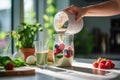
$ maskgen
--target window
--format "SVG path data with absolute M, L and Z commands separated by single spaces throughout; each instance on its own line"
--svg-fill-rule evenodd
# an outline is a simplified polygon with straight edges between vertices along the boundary
M 36 18 L 35 20 L 36 16 L 34 4 L 34 0 L 24 0 L 24 18 L 25 22 L 34 23 L 36 22 Z
M 6 48 L 9 46 L 10 38 L 6 37 L 5 38 L 5 33 L 9 32 L 10 30 L 11 32 L 11 0 L 0 0 L 0 54 L 5 53 L 6 53 L 10 52 L 10 48 Z
M 11 30 L 11 0 L 0 0 L 0 31 L 4 31 L 7 32 Z

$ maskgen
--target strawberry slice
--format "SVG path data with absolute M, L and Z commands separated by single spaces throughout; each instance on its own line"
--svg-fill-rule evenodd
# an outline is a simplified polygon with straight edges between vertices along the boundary
M 61 51 L 61 49 L 57 48 L 55 48 L 54 51 L 54 55 L 56 55 L 60 53 Z
M 72 46 L 68 46 L 68 49 L 72 57 L 74 54 L 74 52 Z
M 71 57 L 71 55 L 70 50 L 66 49 L 65 48 L 64 53 L 65 57 L 67 58 Z
M 73 50 L 72 46 L 68 46 L 68 50 Z
M 64 43 L 60 43 L 59 46 L 59 48 L 63 51 L 65 47 L 65 44 Z
M 64 54 L 66 58 L 68 58 L 72 56 L 68 53 L 66 53 Z

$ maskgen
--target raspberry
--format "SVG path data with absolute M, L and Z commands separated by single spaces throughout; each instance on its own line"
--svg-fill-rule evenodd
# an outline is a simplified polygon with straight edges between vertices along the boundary
M 94 68 L 98 68 L 98 62 L 94 61 L 96 62 L 93 62 L 93 66 Z
M 13 70 L 14 68 L 14 64 L 11 62 L 9 62 L 3 67 L 7 70 Z
M 112 63 L 112 61 L 108 59 L 107 62 Z
M 106 69 L 110 69 L 111 67 L 111 63 L 110 62 L 106 62 L 105 67 Z
M 98 58 L 97 60 L 98 61 L 93 63 L 93 67 L 103 69 L 110 69 L 115 68 L 115 65 L 112 61 L 112 60 L 102 58 Z
M 98 68 L 103 69 L 105 69 L 105 64 L 101 63 L 99 63 Z
M 106 60 L 101 60 L 100 63 L 106 64 Z
M 112 69 L 115 68 L 115 65 L 112 61 L 111 66 Z

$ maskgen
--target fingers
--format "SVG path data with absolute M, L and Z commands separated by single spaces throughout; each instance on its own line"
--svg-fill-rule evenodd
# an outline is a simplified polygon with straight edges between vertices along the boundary
M 64 9 L 64 11 L 71 12 L 69 13 L 76 14 L 75 6 L 73 5 L 72 5 L 69 7 Z
M 78 23 L 82 18 L 81 15 L 79 13 L 79 8 L 73 5 L 72 5 L 69 7 L 64 9 L 64 11 L 70 12 L 71 13 L 75 15 L 75 19 Z
M 67 11 L 71 9 L 73 7 L 71 6 L 69 7 L 64 9 L 64 11 Z

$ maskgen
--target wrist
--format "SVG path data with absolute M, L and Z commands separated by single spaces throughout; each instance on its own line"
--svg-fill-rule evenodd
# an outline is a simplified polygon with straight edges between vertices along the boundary
M 87 7 L 83 7 L 82 10 L 83 14 L 83 18 L 85 16 L 87 16 L 88 12 L 88 8 Z

